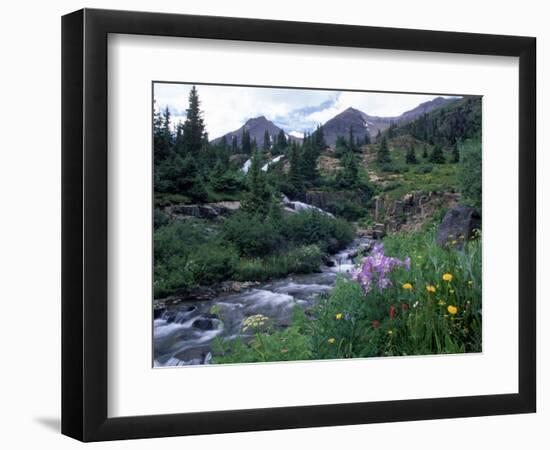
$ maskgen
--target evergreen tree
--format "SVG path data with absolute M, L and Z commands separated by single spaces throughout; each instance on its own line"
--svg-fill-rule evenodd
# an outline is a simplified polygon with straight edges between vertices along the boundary
M 183 157 L 185 156 L 185 146 L 183 137 L 184 131 L 184 126 L 182 122 L 179 122 L 176 127 L 176 134 L 174 144 L 174 151 L 178 154 Z
M 343 188 L 352 188 L 356 187 L 359 179 L 358 165 L 357 158 L 353 151 L 349 150 L 343 155 L 341 160 L 342 166 L 341 170 L 337 174 L 336 178 L 339 185 Z
M 319 154 L 326 146 L 326 142 L 324 136 L 324 131 L 322 126 L 318 125 L 315 131 L 312 136 L 316 150 Z
M 200 108 L 200 100 L 195 86 L 193 86 L 189 94 L 189 105 L 186 111 L 187 115 L 183 128 L 183 146 L 186 154 L 189 154 L 195 157 L 198 155 L 202 147 L 205 131 L 204 122 Z
M 249 131 L 245 129 L 244 128 L 242 132 L 241 143 L 241 149 L 244 154 L 250 155 L 252 152 L 252 145 L 251 143 Z
M 252 156 L 250 167 L 247 174 L 247 181 L 249 190 L 245 195 L 242 204 L 242 210 L 251 213 L 266 216 L 269 212 L 271 204 L 271 194 L 269 190 L 265 179 L 265 175 L 261 169 L 261 158 L 257 150 Z
M 283 151 L 287 146 L 288 145 L 286 136 L 283 130 L 280 130 L 277 137 L 277 146 L 280 151 Z
M 302 192 L 303 187 L 302 164 L 300 154 L 298 147 L 294 141 L 291 145 L 290 150 L 289 160 L 290 166 L 288 176 L 289 182 L 292 186 L 297 192 Z
M 377 134 L 376 138 L 376 142 L 378 142 L 379 143 L 381 139 L 381 131 L 379 128 Z
M 416 157 L 416 153 L 415 149 L 413 145 L 410 145 L 408 148 L 406 156 L 406 163 L 409 164 L 417 164 L 418 162 Z
M 264 132 L 263 145 L 263 150 L 267 152 L 270 149 L 271 145 L 270 140 L 270 136 L 268 131 L 267 128 Z
M 314 184 L 317 179 L 318 175 L 317 170 L 317 160 L 318 154 L 314 145 L 311 139 L 306 135 L 304 142 L 301 149 L 302 158 L 301 159 L 301 173 L 304 181 L 310 184 Z
M 154 155 L 155 165 L 159 164 L 163 161 L 170 157 L 173 147 L 173 138 L 171 130 L 171 123 L 170 125 L 171 117 L 169 107 L 165 107 L 164 113 L 161 112 L 155 115 L 153 125 L 154 134 L 153 138 L 154 142 Z
M 458 163 L 460 160 L 460 154 L 459 150 L 458 141 L 456 141 L 452 149 L 452 162 L 454 163 Z
M 348 144 L 348 148 L 351 152 L 355 152 L 356 150 L 356 143 L 353 132 L 353 127 L 351 126 L 349 127 Z
M 424 159 L 428 159 L 428 157 L 427 144 L 424 144 L 423 149 L 422 158 Z
M 234 154 L 239 153 L 238 139 L 237 136 L 233 135 L 232 137 L 231 148 L 231 152 Z
M 367 145 L 371 144 L 371 140 L 369 131 L 367 129 L 367 131 L 364 138 L 364 144 Z
M 343 136 L 338 135 L 336 138 L 335 147 L 335 152 L 337 157 L 342 157 L 348 150 L 347 142 Z
M 438 145 L 435 145 L 429 158 L 429 161 L 433 163 L 440 164 L 446 163 L 445 162 L 445 158 L 443 153 L 442 146 L 437 144 Z
M 389 150 L 386 137 L 384 136 L 381 140 L 378 151 L 377 155 L 377 159 L 378 163 L 382 165 L 388 163 L 392 162 L 391 161 Z

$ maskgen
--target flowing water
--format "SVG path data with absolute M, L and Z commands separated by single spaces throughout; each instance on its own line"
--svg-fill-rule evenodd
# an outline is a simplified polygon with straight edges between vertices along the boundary
M 154 343 L 155 367 L 209 363 L 211 356 L 211 346 L 214 339 L 218 336 L 225 338 L 233 338 L 241 333 L 243 320 L 252 315 L 259 314 L 266 316 L 280 328 L 290 325 L 293 307 L 299 305 L 306 309 L 314 304 L 318 295 L 332 289 L 338 275 L 348 276 L 354 265 L 349 254 L 370 242 L 366 239 L 357 239 L 348 247 L 332 257 L 334 267 L 325 267 L 321 272 L 303 275 L 292 275 L 257 286 L 232 295 L 224 295 L 212 300 L 184 302 L 165 310 L 154 322 Z M 211 314 L 211 310 L 214 305 L 218 310 L 216 315 Z

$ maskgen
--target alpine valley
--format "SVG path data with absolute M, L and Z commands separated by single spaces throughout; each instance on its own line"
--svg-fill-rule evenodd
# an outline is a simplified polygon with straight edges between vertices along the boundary
M 200 100 L 201 86 L 190 88 L 185 120 L 175 123 L 169 108 L 154 111 L 154 365 L 159 366 L 456 353 L 481 352 L 481 96 L 437 97 L 390 118 L 371 115 L 352 106 L 303 134 L 292 133 L 263 115 L 248 119 L 238 128 L 210 141 Z

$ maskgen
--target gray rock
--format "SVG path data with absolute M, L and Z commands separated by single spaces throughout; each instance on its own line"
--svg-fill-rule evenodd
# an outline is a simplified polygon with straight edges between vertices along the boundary
M 481 216 L 475 209 L 464 205 L 456 205 L 447 212 L 440 225 L 437 233 L 436 242 L 443 247 L 451 247 L 462 248 L 464 242 L 471 239 L 474 235 L 474 230 L 481 230 Z

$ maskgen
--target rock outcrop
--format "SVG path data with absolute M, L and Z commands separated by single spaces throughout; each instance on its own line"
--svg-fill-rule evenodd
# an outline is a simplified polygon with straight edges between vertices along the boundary
M 215 219 L 219 217 L 228 217 L 240 208 L 240 202 L 236 201 L 227 201 L 221 202 L 194 205 L 182 204 L 171 205 L 165 208 L 165 212 L 172 218 L 178 220 L 184 220 L 192 217 L 202 219 Z
M 481 217 L 478 211 L 468 206 L 462 205 L 456 205 L 446 213 L 438 230 L 436 241 L 440 246 L 449 247 L 462 248 L 464 242 L 471 239 L 476 236 L 477 230 L 481 230 Z

